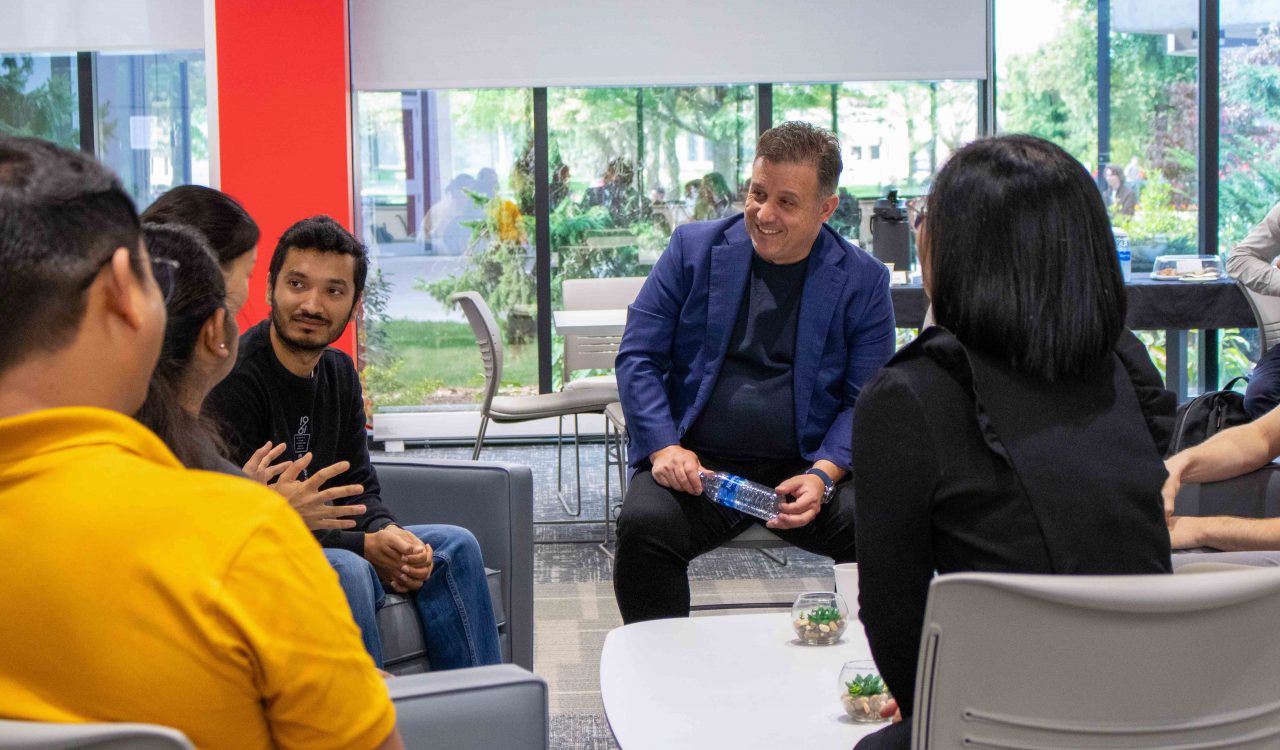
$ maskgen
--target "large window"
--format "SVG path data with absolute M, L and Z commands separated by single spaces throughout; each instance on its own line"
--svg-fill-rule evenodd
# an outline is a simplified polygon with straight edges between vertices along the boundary
M 87 147 L 90 143 L 99 159 L 117 173 L 141 210 L 161 193 L 178 184 L 209 184 L 208 134 L 203 51 L 146 54 L 87 53 L 62 55 L 0 54 L 0 134 L 42 137 L 69 148 Z M 87 61 L 96 93 L 80 89 L 80 59 Z M 94 97 L 88 110 L 93 112 L 93 123 L 80 123 L 81 97 Z
M 997 0 L 995 22 L 997 127 L 1000 132 L 1027 132 L 1052 140 L 1077 157 L 1094 175 L 1116 227 L 1129 234 L 1135 275 L 1148 273 L 1158 255 L 1198 253 L 1198 65 L 1197 48 L 1199 3 L 1194 0 L 1155 2 L 1151 0 L 1115 0 L 1103 6 L 1111 11 L 1100 20 L 1097 0 Z M 1139 332 L 1163 372 L 1168 344 L 1163 331 Z M 1227 331 L 1222 356 L 1226 373 L 1241 362 L 1239 332 Z M 1192 340 L 1187 358 L 1186 382 L 1198 381 L 1197 341 Z M 1099 44 L 1105 49 L 1104 68 L 1099 69 Z
M 461 291 L 478 291 L 494 311 L 505 339 L 503 392 L 536 392 L 538 386 L 534 265 L 533 175 L 531 97 L 529 90 L 495 89 L 361 93 L 358 98 L 359 142 L 359 229 L 375 263 L 365 303 L 365 377 L 368 394 L 381 409 L 476 403 L 484 385 L 483 367 L 473 334 L 459 310 L 448 303 L 449 295 Z
M 845 168 L 839 187 L 842 203 L 831 223 L 842 235 L 874 249 L 869 227 L 873 203 L 894 188 L 905 200 L 927 193 L 934 174 L 954 150 L 985 132 L 1029 132 L 1061 144 L 1092 173 L 1118 227 L 1130 235 L 1134 274 L 1145 274 L 1157 255 L 1200 253 L 1199 21 L 1199 0 L 996 0 L 994 80 L 961 80 L 565 88 L 420 91 L 359 94 L 360 228 L 380 267 L 366 312 L 370 394 L 383 409 L 475 403 L 483 380 L 470 331 L 446 302 L 449 293 L 466 289 L 482 292 L 500 321 L 508 347 L 504 389 L 532 391 L 584 373 L 565 372 L 562 341 L 554 335 L 546 351 L 535 344 L 541 317 L 563 308 L 565 280 L 646 276 L 675 228 L 684 222 L 730 215 L 741 210 L 760 121 L 801 120 L 834 129 L 841 138 Z M 1280 197 L 1280 26 L 1280 2 L 1222 0 L 1220 84 L 1222 102 L 1219 249 L 1229 249 Z M 535 104 L 545 94 L 547 184 L 547 247 L 536 247 Z M 1224 332 L 1219 360 L 1223 377 L 1248 370 L 1257 336 L 1246 330 Z M 549 310 L 538 309 L 537 253 L 546 253 Z M 1165 360 L 1164 332 L 1142 333 L 1158 365 Z M 1198 380 L 1194 337 L 1185 353 L 1186 381 Z M 984 94 L 994 97 L 994 120 L 984 121 Z M 761 94 L 773 109 L 760 118 Z
M 1197 253 L 1197 62 L 1194 43 L 1197 1 L 1112 3 L 1111 33 L 1100 38 L 1096 0 L 1003 0 L 997 3 L 996 26 L 998 128 L 1005 132 L 1027 132 L 1053 140 L 1078 158 L 1094 174 L 1111 210 L 1114 224 L 1129 233 L 1135 273 L 1150 272 L 1155 255 Z M 1099 100 L 1098 44 L 1109 47 L 1109 95 Z M 1192 24 L 1170 33 L 1170 22 Z M 1178 6 L 1177 20 L 1170 19 L 1171 5 Z
M 934 175 L 951 152 L 978 136 L 979 88 L 975 81 L 896 81 L 798 85 L 777 85 L 773 87 L 774 121 L 801 120 L 833 130 L 840 137 L 844 167 L 839 184 L 841 203 L 829 223 L 845 237 L 871 250 L 873 242 L 869 226 L 875 201 L 886 196 L 889 190 L 897 190 L 901 199 L 911 199 L 926 193 Z
M 645 276 L 664 249 L 674 228 L 688 221 L 722 218 L 741 211 L 754 153 L 756 126 L 755 89 L 751 86 L 553 89 L 548 92 L 550 144 L 550 218 L 553 308 L 561 308 L 563 280 Z M 556 339 L 555 381 L 575 375 L 564 371 L 561 339 Z
M 208 134 L 203 51 L 150 54 L 95 54 L 96 90 L 95 115 L 98 120 L 96 150 L 99 158 L 119 175 L 141 210 L 162 193 L 177 184 L 209 184 Z
M 1248 3 L 1224 0 L 1222 10 L 1223 23 L 1220 56 L 1220 135 L 1219 248 L 1227 253 L 1280 199 L 1280 1 Z M 1251 12 L 1247 18 L 1240 15 L 1247 7 Z
M 75 55 L 52 55 L 6 54 L 0 51 L 0 134 L 44 138 L 71 149 L 80 146 L 78 92 Z

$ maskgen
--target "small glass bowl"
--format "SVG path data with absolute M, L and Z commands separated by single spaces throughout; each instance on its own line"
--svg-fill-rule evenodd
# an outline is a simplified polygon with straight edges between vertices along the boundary
M 831 592 L 812 592 L 799 595 L 792 608 L 792 625 L 799 641 L 806 645 L 830 645 L 836 643 L 847 628 L 848 612 L 844 599 L 838 594 Z
M 838 693 L 841 704 L 851 721 L 859 723 L 878 723 L 888 721 L 888 717 L 881 716 L 881 711 L 892 697 L 884 683 L 873 660 L 856 660 L 845 663 L 839 674 Z

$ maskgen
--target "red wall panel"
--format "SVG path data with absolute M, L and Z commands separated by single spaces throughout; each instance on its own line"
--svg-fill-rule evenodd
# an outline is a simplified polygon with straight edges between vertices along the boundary
M 250 282 L 250 298 L 238 317 L 242 329 L 268 316 L 266 271 L 278 238 L 289 225 L 308 216 L 327 213 L 353 232 L 351 102 L 347 0 L 216 0 L 216 35 L 221 189 L 241 201 L 263 230 L 257 265 Z M 350 325 L 336 345 L 354 356 L 355 334 Z

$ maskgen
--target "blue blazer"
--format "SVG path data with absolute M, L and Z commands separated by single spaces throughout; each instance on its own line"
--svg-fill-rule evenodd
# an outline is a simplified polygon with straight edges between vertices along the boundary
M 652 451 L 677 443 L 703 411 L 715 386 L 747 287 L 754 250 L 741 214 L 727 219 L 680 225 L 631 306 L 616 361 L 617 379 L 629 437 L 629 464 L 645 466 Z M 824 225 L 809 258 L 797 325 L 792 406 L 801 456 L 810 461 L 824 459 L 850 470 L 854 402 L 863 384 L 892 356 L 895 348 L 895 325 L 886 267 Z

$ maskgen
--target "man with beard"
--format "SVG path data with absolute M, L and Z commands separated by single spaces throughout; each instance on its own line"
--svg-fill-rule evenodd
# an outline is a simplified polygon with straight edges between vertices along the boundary
M 428 659 L 435 670 L 498 663 L 502 658 L 479 547 L 472 533 L 460 527 L 441 525 L 401 527 L 381 502 L 377 477 L 368 457 L 362 389 L 351 357 L 329 345 L 341 335 L 359 303 L 367 274 L 366 249 L 336 221 L 324 215 L 301 220 L 283 233 L 273 254 L 268 275 L 271 317 L 248 330 L 240 339 L 240 357 L 234 371 L 211 393 L 205 405 L 225 426 L 233 460 L 245 466 L 254 457 L 260 472 L 273 473 L 281 466 L 266 467 L 279 454 L 287 461 L 304 461 L 311 471 L 340 462 L 347 465 L 332 485 L 361 485 L 362 492 L 339 502 L 366 506 L 366 513 L 343 523 L 350 528 L 315 532 L 325 554 L 337 572 L 368 651 L 381 667 L 382 657 L 375 615 L 388 590 L 414 597 L 422 617 Z

